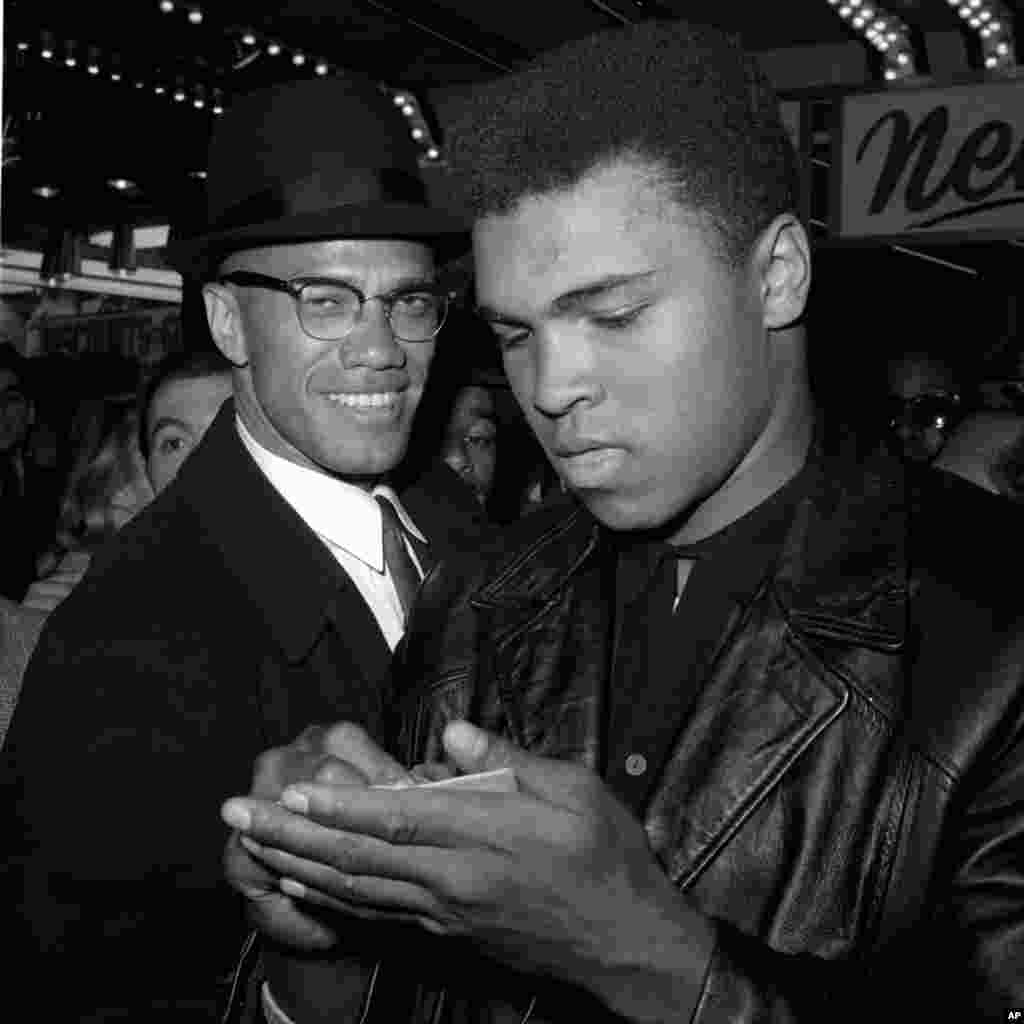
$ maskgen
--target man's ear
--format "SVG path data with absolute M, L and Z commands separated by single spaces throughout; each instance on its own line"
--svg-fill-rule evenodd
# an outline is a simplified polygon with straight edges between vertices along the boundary
M 764 326 L 769 329 L 780 329 L 790 326 L 800 318 L 806 306 L 811 278 L 810 244 L 805 229 L 796 217 L 786 214 L 778 217 L 763 231 L 755 247 L 755 256 L 760 278 L 760 292 L 764 315 Z
M 231 290 L 220 284 L 208 283 L 203 286 L 203 297 L 211 335 L 220 352 L 236 367 L 242 367 L 248 364 L 248 353 L 237 298 Z

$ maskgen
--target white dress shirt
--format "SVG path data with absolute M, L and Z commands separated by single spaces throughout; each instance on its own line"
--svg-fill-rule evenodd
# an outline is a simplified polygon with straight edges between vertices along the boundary
M 374 498 L 378 494 L 385 496 L 393 505 L 404 528 L 426 545 L 426 539 L 404 509 L 394 492 L 386 486 L 378 485 L 371 491 L 344 482 L 319 471 L 296 464 L 270 451 L 255 440 L 240 419 L 236 417 L 236 425 L 242 442 L 271 484 L 323 541 L 358 589 L 372 611 L 390 648 L 394 650 L 404 631 L 403 610 L 384 560 L 381 512 Z M 414 550 L 406 543 L 421 578 L 424 572 Z

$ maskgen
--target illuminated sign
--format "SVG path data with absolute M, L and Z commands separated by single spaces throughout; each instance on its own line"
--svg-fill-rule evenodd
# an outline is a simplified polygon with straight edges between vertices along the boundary
M 950 87 L 847 95 L 841 102 L 841 125 L 834 159 L 838 169 L 832 206 L 834 235 L 838 238 L 1024 238 L 1024 80 L 983 82 Z

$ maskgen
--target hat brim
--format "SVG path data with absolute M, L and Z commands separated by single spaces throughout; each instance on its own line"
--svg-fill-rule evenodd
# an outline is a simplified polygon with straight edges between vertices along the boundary
M 422 241 L 432 246 L 439 261 L 452 259 L 467 251 L 471 245 L 469 224 L 457 215 L 442 209 L 409 203 L 383 202 L 335 207 L 331 209 L 294 214 L 276 220 L 172 240 L 165 249 L 168 263 L 185 276 L 208 275 L 216 263 L 232 252 L 248 248 L 331 239 L 386 239 Z

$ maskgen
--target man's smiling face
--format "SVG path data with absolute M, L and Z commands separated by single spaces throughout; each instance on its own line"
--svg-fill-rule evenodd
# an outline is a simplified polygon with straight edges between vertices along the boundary
M 221 346 L 238 367 L 235 384 L 236 403 L 242 420 L 260 444 L 294 462 L 357 481 L 373 479 L 391 470 L 403 458 L 434 350 L 434 341 L 406 342 L 395 338 L 379 300 L 367 304 L 353 330 L 341 340 L 325 341 L 310 337 L 299 322 L 293 297 L 270 289 L 218 285 L 207 287 L 220 293 L 229 315 L 219 328 L 214 313 L 213 332 L 228 330 L 235 347 L 233 354 Z M 230 258 L 222 272 L 245 270 L 285 279 L 303 276 L 334 278 L 372 297 L 434 282 L 433 252 L 427 245 L 411 241 L 343 240 L 277 246 L 243 251 Z

